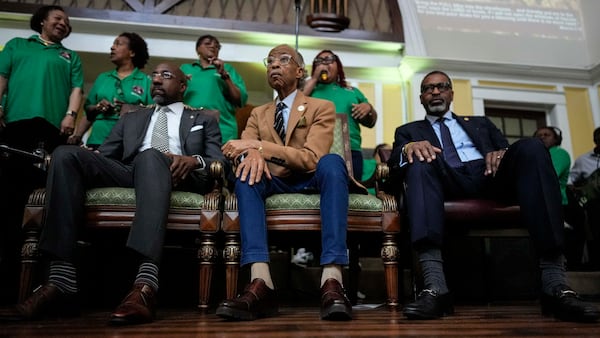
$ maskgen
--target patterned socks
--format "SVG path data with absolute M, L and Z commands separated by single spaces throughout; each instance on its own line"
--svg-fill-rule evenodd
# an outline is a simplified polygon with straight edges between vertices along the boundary
M 423 275 L 424 283 L 425 288 L 436 291 L 441 294 L 445 294 L 449 292 L 446 282 L 443 267 L 443 262 L 441 250 L 437 248 L 428 248 L 418 252 L 418 256 Z
M 53 284 L 61 291 L 66 294 L 74 294 L 78 292 L 77 280 L 76 273 L 76 268 L 72 263 L 64 261 L 51 261 L 50 266 L 50 271 L 48 281 Z
M 555 288 L 560 285 L 567 285 L 566 280 L 565 259 L 564 255 L 558 255 L 560 256 L 551 259 L 545 258 L 541 258 L 539 262 L 539 266 L 541 270 L 541 274 L 542 290 L 545 294 L 549 295 L 553 295 Z
M 149 261 L 145 261 L 139 266 L 138 273 L 135 280 L 134 284 L 142 283 L 151 286 L 156 293 L 159 289 L 158 274 L 159 270 L 158 265 L 154 263 Z

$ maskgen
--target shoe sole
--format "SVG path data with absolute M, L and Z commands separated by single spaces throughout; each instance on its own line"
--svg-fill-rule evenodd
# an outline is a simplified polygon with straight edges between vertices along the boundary
M 321 320 L 341 321 L 345 321 L 352 320 L 352 315 L 346 311 L 346 306 L 342 304 L 335 304 L 331 306 L 325 311 L 321 310 Z
M 243 311 L 235 309 L 228 307 L 224 307 L 222 306 L 216 309 L 216 315 L 220 317 L 228 320 L 239 321 L 251 321 L 260 318 L 270 317 L 278 315 L 278 310 L 276 309 L 271 312 L 261 313 L 254 313 L 247 311 Z
M 136 325 L 149 323 L 153 322 L 153 320 L 141 319 L 130 319 L 118 317 L 111 317 L 109 320 L 109 324 L 115 326 L 119 326 Z
M 403 312 L 404 316 L 408 318 L 408 319 L 417 320 L 430 320 L 442 318 L 442 317 L 455 314 L 454 313 L 454 309 L 452 308 L 453 309 L 448 309 L 445 311 L 439 314 L 432 314 L 414 310 L 412 309 L 404 309 Z

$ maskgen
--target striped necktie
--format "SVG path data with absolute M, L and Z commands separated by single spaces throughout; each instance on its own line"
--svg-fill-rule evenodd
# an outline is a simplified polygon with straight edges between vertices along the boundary
M 284 144 L 285 142 L 285 132 L 284 123 L 283 112 L 286 107 L 285 103 L 281 102 L 277 104 L 274 122 L 274 128 L 277 132 L 283 142 Z
M 167 107 L 162 107 L 158 109 L 158 114 L 153 128 L 151 142 L 151 146 L 159 151 L 164 153 L 169 152 L 169 145 L 168 122 L 166 112 L 171 110 Z

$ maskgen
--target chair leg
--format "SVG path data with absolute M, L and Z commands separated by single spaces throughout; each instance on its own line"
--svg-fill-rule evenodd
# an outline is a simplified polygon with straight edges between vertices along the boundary
M 20 281 L 18 302 L 21 303 L 25 301 L 32 292 L 35 272 L 39 257 L 38 245 L 40 232 L 38 227 L 32 226 L 34 227 L 27 227 L 24 234 L 25 237 L 21 252 L 21 266 Z
M 359 244 L 354 241 L 350 241 L 349 246 L 349 276 L 348 285 L 347 289 L 348 295 L 347 295 L 352 304 L 356 305 L 358 300 L 357 294 L 359 289 L 358 286 L 360 278 L 361 269 L 359 263 L 360 254 L 359 249 Z
M 215 263 L 218 255 L 213 234 L 202 234 L 201 239 L 200 248 L 198 252 L 199 264 L 199 301 L 198 308 L 202 311 L 206 311 L 209 305 L 212 276 Z
M 398 290 L 399 286 L 398 281 L 398 256 L 399 252 L 396 240 L 394 234 L 384 234 L 383 242 L 381 252 L 381 257 L 383 261 L 384 267 L 385 279 L 387 295 L 387 305 L 392 309 L 397 309 L 399 305 L 398 294 Z
M 240 257 L 241 253 L 239 235 L 237 234 L 227 234 L 226 236 L 223 254 L 226 272 L 226 299 L 233 299 L 237 294 L 238 277 L 240 264 Z

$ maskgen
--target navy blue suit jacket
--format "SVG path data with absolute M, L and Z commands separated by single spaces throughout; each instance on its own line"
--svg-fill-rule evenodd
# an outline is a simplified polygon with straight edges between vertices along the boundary
M 479 116 L 458 116 L 453 113 L 453 116 L 462 127 L 473 142 L 475 146 L 484 157 L 489 152 L 507 148 L 509 144 L 501 132 L 487 117 Z M 436 135 L 430 122 L 426 119 L 415 121 L 401 126 L 396 129 L 392 153 L 388 162 L 388 165 L 394 173 L 401 169 L 399 166 L 402 149 L 407 143 L 427 140 L 434 146 L 441 148 L 441 145 Z

